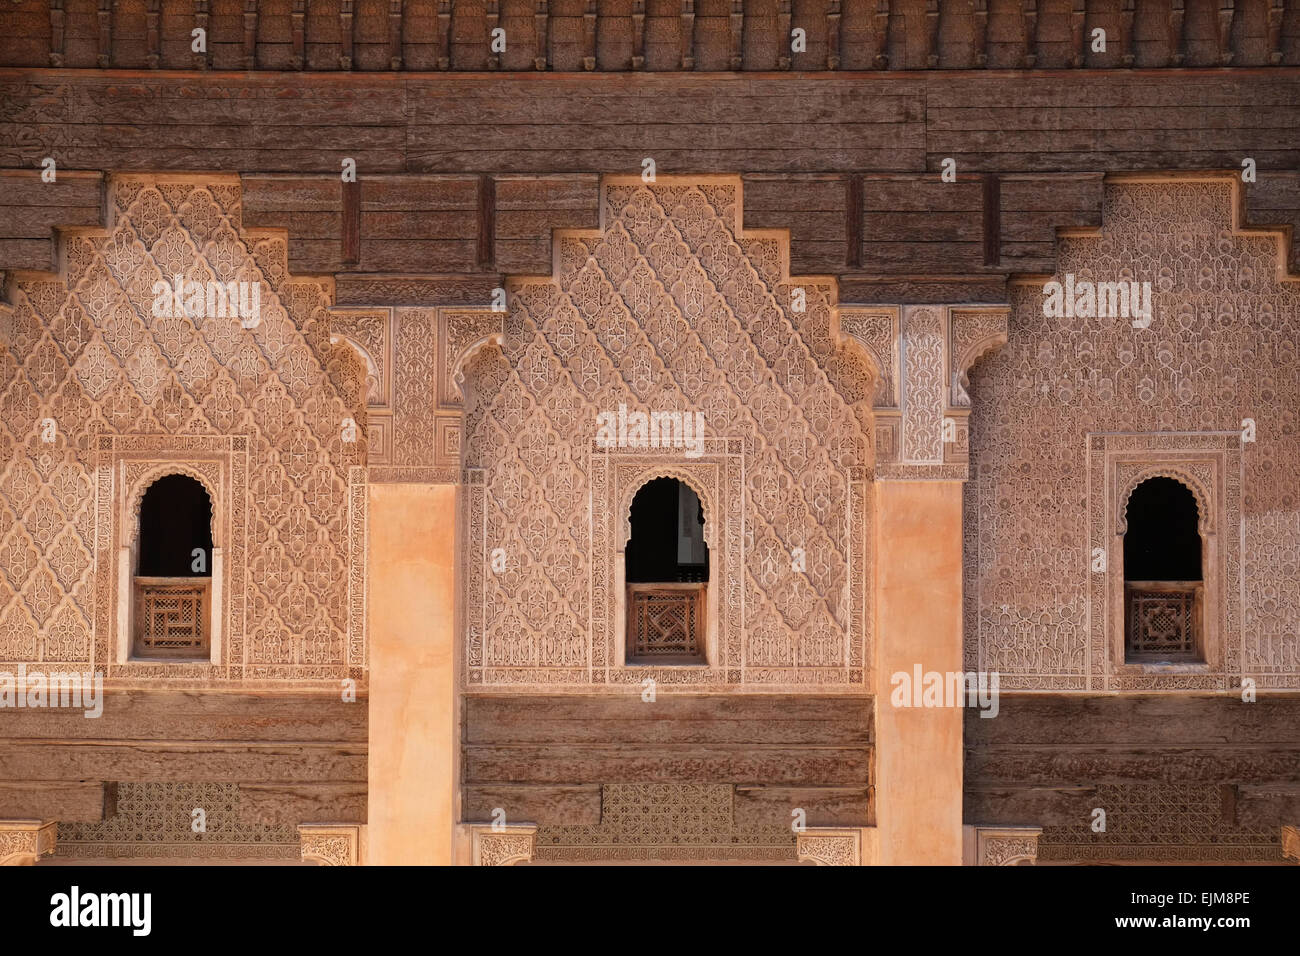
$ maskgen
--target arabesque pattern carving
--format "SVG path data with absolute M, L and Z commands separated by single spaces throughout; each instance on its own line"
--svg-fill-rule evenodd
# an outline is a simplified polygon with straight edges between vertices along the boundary
M 151 858 L 296 859 L 300 857 L 300 839 L 296 828 L 290 825 L 268 825 L 246 822 L 241 811 L 241 797 L 236 783 L 122 783 L 118 785 L 116 813 L 97 823 L 60 823 L 57 856 L 83 858 L 147 857 Z M 194 832 L 195 810 L 203 810 L 203 832 Z
M 1091 570 L 1096 528 L 1118 519 L 1089 466 L 1089 433 L 1169 433 L 1170 451 L 1189 450 L 1187 432 L 1205 442 L 1236 445 L 1241 470 L 1226 465 L 1225 479 L 1238 484 L 1239 506 L 1232 510 L 1233 485 L 1223 488 L 1223 525 L 1215 530 L 1224 560 L 1226 672 L 1165 678 L 1158 688 L 1187 690 L 1239 685 L 1240 676 L 1253 676 L 1261 686 L 1300 688 L 1300 492 L 1294 475 L 1300 448 L 1300 283 L 1285 277 L 1279 236 L 1241 232 L 1234 217 L 1239 184 L 1231 181 L 1135 181 L 1113 181 L 1106 186 L 1102 231 L 1094 236 L 1071 235 L 1060 242 L 1057 280 L 1151 282 L 1153 318 L 1149 328 L 1135 328 L 1128 318 L 1045 318 L 1041 283 L 1016 287 L 1008 345 L 978 365 L 969 378 L 977 410 L 970 429 L 972 480 L 966 484 L 965 629 L 968 667 L 999 670 L 1003 689 L 1100 690 L 1113 661 L 1108 661 L 1096 573 Z M 1234 440 L 1247 418 L 1255 424 L 1254 442 Z M 1156 689 L 1157 684 L 1127 682 L 1124 687 Z
M 0 662 L 103 663 L 111 675 L 147 679 L 337 680 L 364 667 L 365 367 L 351 347 L 330 345 L 330 285 L 289 276 L 284 235 L 243 231 L 238 179 L 130 175 L 110 180 L 108 230 L 64 234 L 61 276 L 19 275 L 9 284 L 10 307 L 0 308 L 0 632 Z M 190 663 L 163 668 L 112 664 L 117 545 L 130 533 L 117 509 L 145 471 L 191 460 L 215 492 L 216 542 L 226 549 L 228 626 L 219 667 Z M 246 329 L 236 317 L 154 315 L 154 283 L 181 275 L 188 282 L 245 282 L 260 288 L 260 321 Z M 344 441 L 344 419 L 357 422 L 356 442 Z
M 781 824 L 738 825 L 734 818 L 734 788 L 728 784 L 605 784 L 601 791 L 601 819 L 599 824 L 538 827 L 533 858 L 540 861 L 659 860 L 795 860 L 796 836 L 790 826 Z
M 672 180 L 610 179 L 602 184 L 602 231 L 556 233 L 556 276 L 511 282 L 502 346 L 482 349 L 464 368 L 466 495 L 466 651 L 470 686 L 637 684 L 647 673 L 625 667 L 613 641 L 617 509 L 634 475 L 668 465 L 697 472 L 705 493 L 706 533 L 718 535 L 711 587 L 721 588 L 717 658 L 706 669 L 661 668 L 663 679 L 693 686 L 862 686 L 870 655 L 866 585 L 873 457 L 869 400 L 876 386 L 869 362 L 859 351 L 838 345 L 832 322 L 835 290 L 831 281 L 789 278 L 786 235 L 744 231 L 739 224 L 740 186 L 737 179 Z M 615 448 L 596 456 L 597 414 L 617 414 L 622 404 L 631 412 L 700 412 L 706 439 L 699 458 L 681 449 Z
M 1096 806 L 1106 810 L 1106 831 L 1093 833 L 1091 815 L 1082 815 L 1077 824 L 1045 826 L 1038 840 L 1038 861 L 1125 861 L 1221 863 L 1282 862 L 1281 836 L 1278 827 L 1247 827 L 1225 822 L 1220 787 L 1214 784 L 1159 783 L 1155 784 L 1104 784 L 1096 787 Z

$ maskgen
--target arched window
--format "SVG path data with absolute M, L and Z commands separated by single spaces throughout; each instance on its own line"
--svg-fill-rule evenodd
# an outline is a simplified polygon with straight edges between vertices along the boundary
M 207 658 L 209 654 L 209 625 L 213 552 L 211 499 L 202 484 L 187 475 L 173 474 L 158 479 L 146 491 L 140 503 L 135 594 L 134 656 L 140 658 Z
M 659 478 L 646 483 L 638 492 L 631 505 L 631 537 L 626 546 L 626 579 L 628 591 L 627 662 L 633 664 L 705 664 L 705 614 L 709 569 L 709 552 L 704 536 L 704 513 L 698 497 L 690 487 L 673 478 Z
M 1159 477 L 1142 482 L 1130 495 L 1126 515 L 1127 530 L 1123 541 L 1126 626 L 1126 660 L 1137 662 L 1201 660 L 1201 625 L 1203 610 L 1203 582 L 1202 541 L 1198 531 L 1198 511 L 1196 499 L 1187 486 L 1171 478 Z

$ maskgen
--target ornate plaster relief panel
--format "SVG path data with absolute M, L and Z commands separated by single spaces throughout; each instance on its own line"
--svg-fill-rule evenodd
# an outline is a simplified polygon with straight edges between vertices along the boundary
M 876 480 L 905 479 L 965 480 L 967 476 L 970 405 L 968 374 L 973 363 L 1006 342 L 1007 306 L 844 306 L 839 309 L 838 328 L 844 339 L 862 349 L 877 374 L 873 398 Z
M 329 681 L 365 675 L 365 368 L 351 349 L 330 346 L 330 283 L 289 276 L 284 234 L 242 230 L 240 185 L 235 177 L 130 175 L 110 180 L 107 230 L 67 232 L 61 239 L 60 273 L 12 275 L 0 321 L 0 668 L 23 663 L 102 665 L 110 678 L 204 684 L 214 681 Z M 145 483 L 166 470 L 188 471 L 206 485 L 214 503 L 214 542 L 225 549 L 222 650 L 218 663 L 115 664 L 115 550 L 133 534 L 127 523 Z M 260 289 L 260 321 L 246 329 L 237 318 L 154 314 L 154 283 L 181 275 L 188 282 L 246 282 Z M 345 440 L 347 418 L 357 423 L 357 441 Z
M 712 541 L 710 586 L 719 592 L 717 651 L 706 668 L 659 668 L 653 674 L 661 683 L 703 686 L 865 688 L 870 657 L 869 563 L 872 367 L 859 350 L 842 347 L 833 320 L 835 285 L 827 279 L 789 277 L 787 235 L 742 229 L 738 178 L 642 181 L 612 177 L 602 184 L 601 230 L 556 233 L 554 277 L 511 282 L 501 345 L 481 349 L 464 364 L 465 650 L 467 684 L 472 688 L 546 685 L 574 689 L 641 682 L 651 671 L 625 667 L 612 635 L 612 609 L 617 606 L 615 562 L 634 484 L 660 473 L 681 477 L 700 492 Z M 617 414 L 621 404 L 631 411 L 701 413 L 706 441 L 697 457 L 680 448 L 594 447 L 598 413 Z M 491 341 L 490 318 L 460 337 Z
M 1093 234 L 1071 234 L 1060 241 L 1058 280 L 1151 282 L 1152 322 L 1139 329 L 1127 318 L 1045 317 L 1042 280 L 1015 287 L 1008 345 L 970 373 L 970 393 L 982 410 L 971 425 L 972 479 L 966 484 L 964 609 L 967 667 L 1000 671 L 1003 690 L 1206 690 L 1240 686 L 1241 676 L 1253 676 L 1262 687 L 1300 688 L 1300 435 L 1300 284 L 1285 275 L 1282 237 L 1239 229 L 1239 182 L 1207 177 L 1188 181 L 1125 179 L 1106 184 L 1103 227 Z M 1222 654 L 1201 674 L 1142 675 L 1127 673 L 1102 606 L 1106 575 L 1092 571 L 1092 551 L 1122 517 L 1118 497 L 1136 470 L 1166 467 L 1184 460 L 1183 478 L 1201 493 L 1221 558 Z M 1255 423 L 1255 441 L 1240 441 L 1245 418 Z
M 340 308 L 333 310 L 334 337 L 350 345 L 366 362 L 368 370 L 369 480 L 387 482 L 454 483 L 460 479 L 461 438 L 463 419 L 461 384 L 465 360 L 485 344 L 500 341 L 506 315 L 488 308 L 455 307 Z
M 1090 574 L 1089 617 L 1092 645 L 1088 648 L 1090 671 L 1096 686 L 1118 690 L 1231 689 L 1230 675 L 1241 673 L 1241 597 L 1242 593 L 1241 530 L 1242 441 L 1240 431 L 1225 432 L 1088 435 L 1088 482 L 1091 552 L 1100 547 L 1107 556 L 1105 571 Z M 1135 487 L 1152 477 L 1169 477 L 1191 489 L 1197 504 L 1207 598 L 1203 624 L 1204 665 L 1156 665 L 1125 664 L 1122 601 L 1124 582 L 1122 562 L 1127 503 Z

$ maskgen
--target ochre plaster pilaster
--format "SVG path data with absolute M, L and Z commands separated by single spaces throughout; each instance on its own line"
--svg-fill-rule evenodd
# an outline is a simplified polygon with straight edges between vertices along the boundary
M 878 863 L 960 865 L 963 857 L 962 814 L 962 706 L 893 706 L 893 674 L 962 672 L 962 483 L 968 476 L 969 369 L 980 357 L 1007 341 L 1007 306 L 914 306 L 840 306 L 838 333 L 869 356 L 879 374 L 873 399 L 876 457 L 876 574 L 875 585 L 876 642 L 875 681 L 876 733 L 875 773 Z
M 369 839 L 370 864 L 451 864 L 453 842 L 455 731 L 454 629 L 456 485 L 392 484 L 370 486 L 370 588 Z

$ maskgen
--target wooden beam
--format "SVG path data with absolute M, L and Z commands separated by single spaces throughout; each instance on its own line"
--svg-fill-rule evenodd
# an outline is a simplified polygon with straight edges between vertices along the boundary
M 388 16 L 388 35 L 389 69 L 396 71 L 401 70 L 403 66 L 403 19 L 404 5 L 403 0 L 390 0 Z
M 584 47 L 583 68 L 588 72 L 596 70 L 597 61 L 597 29 L 598 15 L 597 0 L 587 0 L 583 18 L 584 36 Z
M 549 19 L 548 0 L 536 0 L 534 12 L 535 42 L 536 42 L 534 63 L 535 71 L 546 71 L 549 66 Z
M 114 0 L 98 0 L 97 17 L 98 21 L 97 42 L 97 63 L 100 68 L 109 68 L 112 64 L 112 24 L 114 8 Z
M 780 52 L 778 56 L 777 67 L 782 70 L 790 69 L 792 53 L 791 49 L 792 41 L 791 33 L 792 13 L 792 0 L 778 0 L 778 48 Z
M 341 258 L 345 264 L 357 264 L 360 260 L 361 184 L 359 179 L 349 182 L 342 182 Z
M 1086 0 L 1073 0 L 1073 4 L 1070 17 L 1072 48 L 1071 67 L 1080 68 L 1084 66 L 1086 61 L 1085 30 L 1087 16 L 1086 7 Z
M 729 63 L 731 71 L 738 71 L 742 69 L 743 59 L 744 6 L 743 0 L 732 0 L 730 18 L 730 54 Z M 831 6 L 838 8 L 838 0 L 831 0 Z
M 680 40 L 681 54 L 680 61 L 682 70 L 693 70 L 695 65 L 694 50 L 694 0 L 682 0 L 682 6 L 680 16 Z
M 874 18 L 874 30 L 872 36 L 872 64 L 874 68 L 882 70 L 887 68 L 889 60 L 889 44 L 891 17 L 891 0 L 877 0 L 876 12 Z
M 305 36 L 306 0 L 293 0 L 293 4 L 291 16 L 292 30 L 292 45 L 293 53 L 290 63 L 291 69 L 302 70 L 305 66 Z
M 1271 0 L 1268 12 L 1267 27 L 1268 39 L 1269 61 L 1271 65 L 1281 65 L 1283 58 L 1283 39 L 1281 30 L 1286 13 L 1286 0 Z
M 974 65 L 978 67 L 986 67 L 988 60 L 987 32 L 988 20 L 988 0 L 973 0 L 974 6 Z
M 827 12 L 826 41 L 827 50 L 826 59 L 826 67 L 829 71 L 838 69 L 841 62 L 841 5 L 840 0 L 829 0 Z
M 1167 59 L 1167 66 L 1181 66 L 1185 57 L 1185 38 L 1184 34 L 1185 20 L 1185 13 L 1184 0 L 1170 0 L 1170 10 L 1168 22 L 1168 35 L 1169 51 Z
M 1000 264 L 1001 221 L 1000 178 L 994 174 L 984 174 L 982 183 L 983 241 L 984 265 L 994 267 Z
M 633 0 L 632 24 L 633 28 L 633 50 L 631 62 L 631 70 L 636 71 L 644 68 L 644 42 L 645 0 Z
M 846 183 L 845 224 L 846 240 L 845 266 L 851 268 L 861 267 L 862 251 L 863 217 L 863 196 L 864 182 L 861 174 L 849 174 Z
M 49 57 L 50 66 L 56 68 L 62 67 L 64 63 L 64 36 L 65 16 L 63 6 L 64 0 L 51 0 L 49 12 L 51 31 L 51 43 Z
M 161 0 L 147 0 L 146 9 L 146 35 L 147 61 L 150 69 L 157 69 L 160 64 L 160 55 L 161 33 L 160 29 L 161 11 Z
M 1229 65 L 1236 54 L 1232 47 L 1231 33 L 1235 12 L 1235 0 L 1219 0 L 1218 19 L 1218 58 L 1220 65 Z
M 1135 61 L 1134 24 L 1136 9 L 1136 0 L 1122 0 L 1121 21 L 1121 64 L 1126 67 L 1132 67 Z
M 478 180 L 478 208 L 477 212 L 478 230 L 476 249 L 476 264 L 482 271 L 495 271 L 495 235 L 496 201 L 495 181 L 490 175 L 483 175 Z
M 353 61 L 354 0 L 340 0 L 339 23 L 341 50 L 339 58 L 340 69 L 347 71 L 352 69 Z
M 256 70 L 256 43 L 258 20 L 258 0 L 245 0 L 243 14 L 243 38 L 242 49 L 244 70 Z
M 452 4 L 451 0 L 438 0 L 438 21 L 437 44 L 439 52 L 436 66 L 440 70 L 448 70 L 450 66 L 451 20 Z
M 941 19 L 941 7 L 940 0 L 926 0 L 926 8 L 927 28 L 926 32 L 927 66 L 932 69 L 938 66 L 940 58 L 938 41 Z
M 1021 65 L 1026 68 L 1031 68 L 1035 65 L 1037 58 L 1037 32 L 1038 0 L 1022 0 L 1021 14 L 1023 35 L 1023 50 Z

